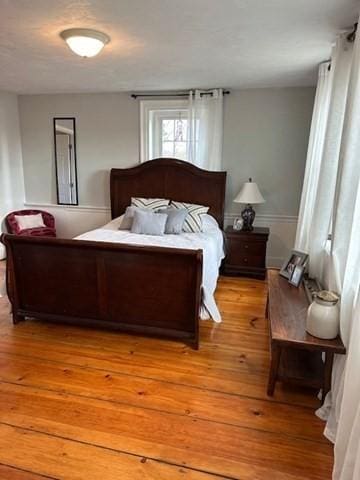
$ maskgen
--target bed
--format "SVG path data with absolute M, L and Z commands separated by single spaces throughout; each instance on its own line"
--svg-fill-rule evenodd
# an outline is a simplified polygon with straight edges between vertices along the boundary
M 212 250 L 220 243 L 218 230 L 223 228 L 226 172 L 208 172 L 181 160 L 161 158 L 149 161 L 131 168 L 111 170 L 110 179 L 111 211 L 113 222 L 101 228 L 81 235 L 75 239 L 22 237 L 14 235 L 3 235 L 2 240 L 7 250 L 7 286 L 12 307 L 14 324 L 28 317 L 75 324 L 91 325 L 117 329 L 125 332 L 179 339 L 198 349 L 199 343 L 199 314 L 206 316 L 209 312 L 216 322 L 220 320 L 212 294 L 216 284 L 217 275 L 208 275 L 206 270 L 215 270 Z M 118 231 L 117 223 L 133 197 L 163 198 L 208 206 L 213 223 L 201 238 L 181 236 L 169 244 L 164 243 L 164 239 L 130 238 L 133 234 Z M 217 263 L 221 258 L 221 253 L 217 252 Z

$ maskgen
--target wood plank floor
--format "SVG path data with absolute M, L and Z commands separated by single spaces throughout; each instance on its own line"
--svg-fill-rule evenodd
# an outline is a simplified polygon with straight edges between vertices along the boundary
M 313 414 L 318 402 L 313 391 L 298 390 L 278 385 L 273 399 L 266 396 L 266 385 L 269 362 L 267 323 L 265 318 L 266 282 L 225 277 L 219 281 L 216 297 L 223 317 L 223 323 L 201 322 L 200 351 L 194 351 L 180 343 L 126 335 L 111 332 L 28 321 L 12 326 L 7 299 L 0 299 L 0 479 L 15 480 L 65 479 L 70 480 L 176 480 L 180 479 L 197 480 L 233 479 L 244 480 L 323 480 L 331 478 L 332 460 L 332 447 L 322 435 L 323 423 Z M 4 269 L 4 262 L 0 262 L 0 277 Z

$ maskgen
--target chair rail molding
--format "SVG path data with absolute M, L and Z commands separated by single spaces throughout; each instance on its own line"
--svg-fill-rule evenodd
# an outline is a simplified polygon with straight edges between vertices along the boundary
M 77 212 L 91 212 L 95 213 L 102 212 L 110 212 L 111 210 L 110 206 L 99 206 L 77 205 L 64 205 L 45 203 L 37 203 L 25 202 L 24 205 L 25 208 L 41 208 L 46 209 L 46 208 L 66 210 Z
M 297 224 L 298 220 L 298 216 L 292 216 L 276 214 L 256 214 L 255 221 L 256 226 L 267 226 L 272 223 L 280 223 Z M 240 217 L 240 211 L 238 214 L 234 213 L 225 213 L 225 222 L 231 225 L 235 218 Z

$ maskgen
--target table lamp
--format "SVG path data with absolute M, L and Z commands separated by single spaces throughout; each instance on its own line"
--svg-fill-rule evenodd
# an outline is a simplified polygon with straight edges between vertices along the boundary
M 236 203 L 243 203 L 247 205 L 241 213 L 241 216 L 243 220 L 243 225 L 242 230 L 250 231 L 253 230 L 253 224 L 255 217 L 255 212 L 253 208 L 252 209 L 252 204 L 260 204 L 265 202 L 265 201 L 256 183 L 255 184 L 250 177 L 248 182 L 244 183 L 240 191 L 233 201 Z

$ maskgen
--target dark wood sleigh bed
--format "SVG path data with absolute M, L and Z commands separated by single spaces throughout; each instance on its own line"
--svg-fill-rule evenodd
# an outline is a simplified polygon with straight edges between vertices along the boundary
M 2 239 L 7 251 L 7 285 L 15 324 L 28 317 L 74 324 L 81 324 L 114 328 L 126 332 L 180 339 L 198 349 L 199 343 L 199 312 L 201 301 L 202 251 L 173 248 L 143 246 L 54 238 L 20 236 L 4 234 Z M 205 171 L 181 160 L 160 158 L 126 169 L 112 169 L 110 177 L 111 207 L 112 219 L 120 216 L 131 202 L 131 197 L 143 197 L 164 198 L 209 206 L 209 212 L 223 228 L 226 173 Z

